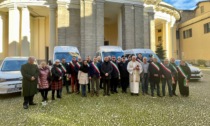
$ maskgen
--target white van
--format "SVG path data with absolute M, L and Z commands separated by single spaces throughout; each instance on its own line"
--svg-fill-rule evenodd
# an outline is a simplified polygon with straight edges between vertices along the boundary
M 73 46 L 57 46 L 54 48 L 53 63 L 54 63 L 56 59 L 62 60 L 63 58 L 67 60 L 65 61 L 68 62 L 72 61 L 72 57 L 75 56 L 75 57 L 79 57 L 80 55 L 78 48 Z
M 96 51 L 96 56 L 101 56 L 103 62 L 104 58 L 104 57 L 109 56 L 115 56 L 116 58 L 120 56 L 120 57 L 124 55 L 124 52 L 121 47 L 117 46 L 100 46 L 98 49 L 97 53 Z
M 148 61 L 149 60 L 149 56 L 152 55 L 153 57 L 158 59 L 158 62 L 162 62 L 161 61 L 157 55 L 150 49 L 127 49 L 129 50 L 124 50 L 125 55 L 127 58 L 130 54 L 131 55 L 139 56 L 137 55 L 141 53 L 143 57 L 147 57 Z

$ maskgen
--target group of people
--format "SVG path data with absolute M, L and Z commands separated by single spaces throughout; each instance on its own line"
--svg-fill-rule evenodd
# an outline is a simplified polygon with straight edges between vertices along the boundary
M 181 61 L 180 66 L 176 66 L 174 58 L 169 59 L 165 59 L 163 63 L 159 63 L 157 59 L 150 56 L 149 60 L 140 53 L 137 57 L 131 55 L 127 57 L 121 56 L 123 57 L 108 56 L 104 57 L 103 63 L 100 56 L 94 57 L 92 61 L 90 55 L 84 60 L 81 59 L 81 57 L 72 57 L 72 61 L 68 63 L 66 61 L 64 58 L 60 60 L 56 59 L 54 64 L 43 62 L 38 66 L 34 64 L 34 57 L 29 57 L 28 63 L 21 67 L 21 71 L 23 78 L 23 93 L 24 99 L 23 108 L 27 109 L 29 105 L 36 105 L 33 101 L 33 96 L 37 93 L 38 89 L 41 93 L 44 102 L 48 101 L 48 91 L 52 89 L 52 100 L 55 100 L 55 92 L 58 99 L 62 98 L 62 89 L 65 84 L 67 94 L 75 93 L 80 94 L 81 90 L 82 97 L 86 97 L 88 92 L 92 96 L 99 96 L 99 92 L 100 88 L 104 90 L 103 96 L 110 96 L 110 94 L 118 93 L 119 88 L 122 87 L 122 93 L 127 93 L 127 88 L 130 87 L 130 91 L 131 95 L 139 95 L 140 89 L 139 91 L 140 84 L 142 89 L 142 95 L 149 95 L 149 91 L 148 88 L 150 83 L 151 92 L 151 96 L 154 97 L 154 92 L 157 91 L 157 96 L 162 97 L 166 95 L 165 89 L 167 84 L 169 96 L 177 96 L 176 93 L 177 81 L 179 85 L 180 94 L 186 98 L 189 94 L 189 81 L 191 73 L 189 68 L 185 61 Z M 162 82 L 162 95 L 160 92 L 160 82 Z M 88 91 L 86 91 L 86 87 L 88 87 Z M 71 91 L 69 90 L 71 85 Z

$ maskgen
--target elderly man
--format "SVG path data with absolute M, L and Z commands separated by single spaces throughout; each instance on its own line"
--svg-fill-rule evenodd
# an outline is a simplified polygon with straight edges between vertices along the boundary
M 191 73 L 191 71 L 189 67 L 185 62 L 186 61 L 181 60 L 183 61 L 180 61 L 180 66 L 178 66 L 178 78 L 179 88 L 181 96 L 186 97 L 190 96 L 189 95 L 189 84 L 188 84 L 190 79 Z
M 155 62 L 151 62 L 149 66 L 150 83 L 151 91 L 151 96 L 154 97 L 154 90 L 156 85 L 157 87 L 157 94 L 160 98 L 161 97 L 160 92 L 160 85 L 159 87 L 160 79 L 160 73 L 161 75 L 160 67 L 160 63 L 157 62 L 157 58 L 154 58 L 153 61 Z
M 119 83 L 120 75 L 120 71 L 119 70 L 117 61 L 115 56 L 112 56 L 112 60 L 110 62 L 113 68 L 113 70 L 111 74 L 111 86 L 110 84 L 111 88 L 111 92 L 112 94 L 117 93 L 118 93 L 117 88 L 117 87 Z
M 109 94 L 110 88 L 110 84 L 111 74 L 113 70 L 113 68 L 110 62 L 108 57 L 106 57 L 105 56 L 104 61 L 101 66 L 102 78 L 103 78 L 104 90 L 104 96 L 110 96 L 110 92 Z
M 141 64 L 142 64 L 143 72 L 141 75 L 142 77 L 141 76 L 142 80 L 142 93 L 143 95 L 148 94 L 148 88 L 149 74 L 149 63 L 147 62 L 147 58 L 145 57 L 144 56 L 143 61 Z
M 99 69 L 101 74 L 103 74 L 101 73 L 101 65 L 102 65 L 102 60 L 101 60 L 101 56 L 99 56 L 97 57 L 97 60 L 99 64 Z M 103 81 L 102 81 L 102 78 L 100 79 L 100 88 L 103 89 Z M 102 75 L 101 75 L 102 76 Z
M 96 88 L 96 96 L 99 96 L 99 89 L 100 77 L 99 62 L 98 64 L 97 59 L 95 56 L 92 63 L 90 63 L 89 75 L 90 77 L 89 78 L 91 81 L 91 96 L 94 96 L 95 90 Z
M 63 85 L 67 86 L 66 87 L 66 90 L 67 94 L 70 94 L 69 87 L 70 81 L 69 83 L 70 72 L 69 69 L 68 71 L 69 67 L 67 63 L 66 64 L 66 60 L 64 57 L 61 61 L 61 68 L 63 72 L 63 79 L 62 77 L 63 81 Z M 61 91 L 62 93 L 62 90 Z
M 166 59 L 164 60 L 164 64 L 161 63 L 160 66 L 161 64 L 161 74 L 162 80 L 161 78 L 162 84 L 162 93 L 164 97 L 165 95 L 165 90 L 166 84 L 167 82 L 169 95 L 171 97 L 173 96 L 172 91 L 172 79 L 175 73 L 173 68 L 170 64 L 169 66 L 169 61 L 170 60 Z
M 142 66 L 137 60 L 136 62 L 136 57 L 134 56 L 132 56 L 132 60 L 128 63 L 127 68 L 127 69 L 129 73 L 130 87 L 131 95 L 135 95 L 134 94 L 138 96 L 139 94 L 139 87 L 140 79 L 140 75 L 142 72 L 143 71 Z
M 172 92 L 174 96 L 178 96 L 176 95 L 176 91 L 178 76 L 178 72 L 177 67 L 175 63 L 175 59 L 173 58 L 171 58 L 170 63 L 171 67 L 174 69 L 174 73 L 172 81 Z
M 137 59 L 136 60 L 141 63 L 143 62 L 143 57 L 141 53 L 139 53 Z
M 22 91 L 24 98 L 23 108 L 26 109 L 28 109 L 28 104 L 31 105 L 36 105 L 33 101 L 34 96 L 37 92 L 37 88 L 39 72 L 38 66 L 34 64 L 35 58 L 33 57 L 29 57 L 28 59 L 28 63 L 27 63 L 23 65 L 22 65 L 21 69 L 21 73 L 23 77 L 22 84 L 22 90 L 24 91 Z

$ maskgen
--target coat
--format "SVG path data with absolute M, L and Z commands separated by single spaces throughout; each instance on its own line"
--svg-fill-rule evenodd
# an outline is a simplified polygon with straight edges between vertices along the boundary
M 63 72 L 60 65 L 58 66 L 54 65 L 51 70 L 52 76 L 52 81 L 57 81 L 58 82 L 60 77 L 63 77 Z M 60 70 L 60 71 L 59 72 L 59 70 Z
M 120 62 L 118 65 L 119 67 L 121 78 L 129 78 L 129 74 L 127 70 L 127 67 L 128 63 L 126 62 Z
M 88 73 L 85 73 L 79 70 L 78 75 L 79 84 L 84 85 L 88 84 L 89 80 L 88 79 Z
M 23 77 L 22 84 L 22 92 L 24 97 L 31 96 L 35 95 L 37 92 L 37 86 L 38 82 L 39 70 L 37 65 L 33 64 L 25 63 L 27 64 L 22 65 L 21 69 L 21 73 Z M 32 81 L 31 78 L 33 75 L 35 78 L 36 79 Z
M 101 66 L 102 78 L 105 79 L 111 79 L 111 74 L 113 70 L 113 68 L 110 62 L 110 61 L 106 62 L 103 62 Z M 105 76 L 106 73 L 108 73 L 108 76 Z
M 47 68 L 39 68 L 39 72 L 40 72 L 38 79 L 39 89 L 48 89 L 49 87 L 49 83 L 48 79 L 50 76 L 50 70 L 47 66 Z

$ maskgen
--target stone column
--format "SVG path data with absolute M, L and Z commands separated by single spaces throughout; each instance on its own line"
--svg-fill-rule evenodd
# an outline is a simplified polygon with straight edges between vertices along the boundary
M 147 14 L 150 16 L 149 17 L 149 21 L 150 31 L 149 36 L 150 34 L 150 49 L 155 52 L 156 50 L 156 44 L 155 39 L 156 41 L 155 36 L 155 25 L 154 14 L 155 13 L 151 12 Z
M 170 42 L 168 41 L 170 41 L 169 37 L 170 33 L 169 34 L 170 30 L 169 27 L 170 29 L 169 22 L 168 23 L 167 21 L 163 23 L 163 40 L 164 44 L 163 42 L 163 47 L 166 51 L 166 58 L 169 58 L 169 52 L 171 51 L 170 48 Z
M 96 24 L 95 28 L 96 26 L 96 32 L 95 30 L 96 36 L 96 50 L 99 46 L 103 46 L 104 44 L 104 0 L 96 0 L 96 5 L 95 3 L 96 10 L 95 8 L 96 13 L 95 11 L 96 15 L 94 16 L 96 16 L 95 21 L 96 19 Z M 95 52 L 97 51 L 95 50 L 94 50 Z
M 50 30 L 49 41 L 49 59 L 52 60 L 53 58 L 54 48 L 56 45 L 56 5 L 50 5 L 50 6 L 49 10 L 50 8 L 49 21 L 50 25 L 49 30 L 50 28 L 49 32 Z
M 131 49 L 135 47 L 135 40 L 134 33 L 135 35 L 134 22 L 135 24 L 134 19 L 134 8 L 132 4 L 124 4 L 122 11 L 123 21 L 123 41 L 122 46 L 123 44 L 123 49 Z
M 30 44 L 31 40 L 30 42 L 31 37 L 30 30 L 30 13 L 27 7 L 23 7 L 22 9 L 21 22 L 21 56 L 30 56 L 30 45 L 31 43 Z
M 81 47 L 81 51 L 80 49 L 81 55 L 84 59 L 85 57 L 90 55 L 91 56 L 95 55 L 95 49 L 93 49 L 93 45 L 94 47 L 95 45 L 96 44 L 94 40 L 95 40 L 93 30 L 94 32 L 94 26 L 97 24 L 93 24 L 94 17 L 93 12 L 94 8 L 93 10 L 93 0 L 81 0 L 81 14 L 80 12 L 81 16 Z
M 15 6 L 11 6 L 13 7 L 9 7 L 9 44 L 8 55 L 11 56 L 19 56 L 20 54 L 20 49 L 19 45 L 20 39 L 20 13 L 17 7 Z
M 144 48 L 144 6 L 142 5 L 134 5 L 135 14 L 133 15 L 135 16 L 134 19 L 134 23 L 135 27 L 134 25 L 135 31 L 135 35 L 134 33 L 135 37 L 135 48 Z

